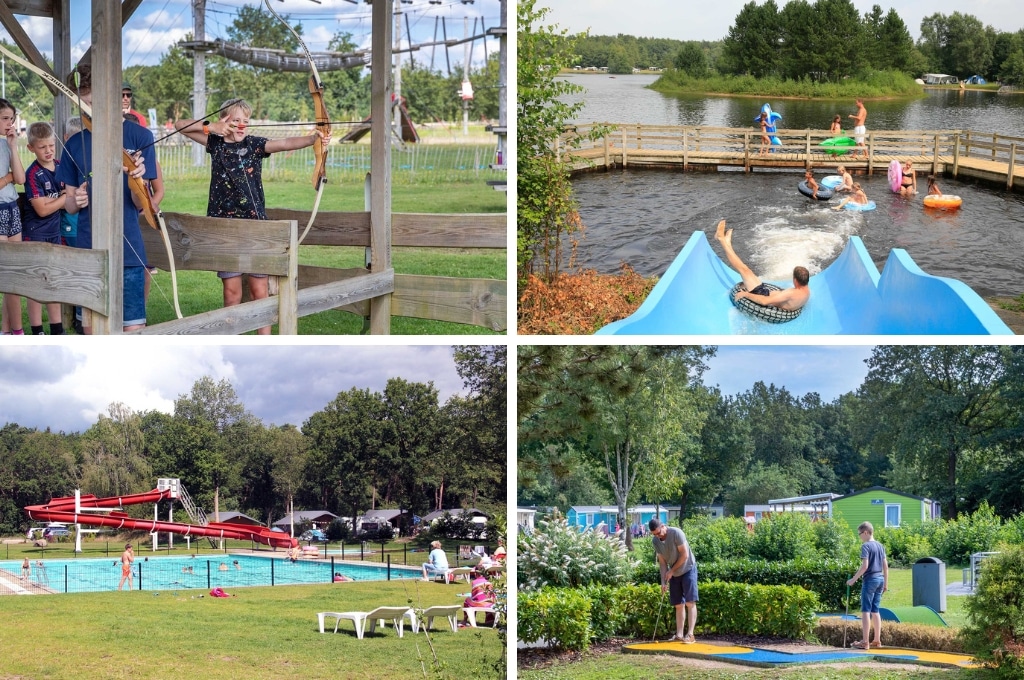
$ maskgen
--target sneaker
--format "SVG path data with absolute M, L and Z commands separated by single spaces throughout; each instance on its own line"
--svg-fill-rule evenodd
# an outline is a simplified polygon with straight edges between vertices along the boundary
M 693 644 L 695 643 L 695 639 L 693 635 L 686 635 L 680 640 L 684 644 Z
M 668 638 L 663 641 L 666 642 L 677 642 L 682 641 L 683 638 L 680 637 L 674 634 Z

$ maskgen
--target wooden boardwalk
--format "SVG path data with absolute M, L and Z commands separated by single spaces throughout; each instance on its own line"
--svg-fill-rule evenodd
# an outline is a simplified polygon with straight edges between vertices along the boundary
M 1024 148 L 1024 139 L 966 131 L 869 131 L 866 141 L 867 157 L 852 158 L 852 153 L 837 155 L 824 152 L 819 143 L 832 136 L 824 131 L 784 131 L 776 133 L 783 145 L 763 154 L 759 154 L 760 132 L 752 129 L 606 124 L 573 127 L 558 140 L 558 150 L 569 162 L 573 172 L 633 167 L 676 169 L 687 171 L 718 171 L 724 168 L 739 168 L 747 172 L 759 170 L 802 170 L 807 167 L 829 174 L 841 163 L 854 174 L 885 173 L 891 160 L 911 160 L 919 173 L 973 178 L 1004 185 L 1007 189 L 1024 188 L 1024 164 L 1017 163 L 1018 147 Z

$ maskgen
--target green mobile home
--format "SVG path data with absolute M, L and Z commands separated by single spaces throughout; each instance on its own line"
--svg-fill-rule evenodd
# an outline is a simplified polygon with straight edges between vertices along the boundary
M 843 520 L 853 531 L 861 522 L 870 521 L 875 528 L 917 525 L 940 517 L 940 504 L 929 499 L 879 486 L 876 486 L 837 498 L 832 501 L 832 511 L 835 518 Z

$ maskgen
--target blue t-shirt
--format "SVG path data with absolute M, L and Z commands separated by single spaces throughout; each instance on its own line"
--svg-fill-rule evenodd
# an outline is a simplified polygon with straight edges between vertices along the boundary
M 57 172 L 57 180 L 65 185 L 79 187 L 85 182 L 89 182 L 90 203 L 92 184 L 91 131 L 84 130 L 69 138 L 64 146 L 64 156 Z M 123 182 L 124 267 L 145 266 L 146 257 L 139 224 L 139 212 L 133 202 L 126 175 L 122 172 Z M 146 171 L 144 179 L 156 179 L 156 161 L 152 133 L 135 123 L 126 121 L 122 125 L 123 148 L 130 154 L 141 149 Z M 91 210 L 87 207 L 79 212 L 76 247 L 90 249 L 92 245 Z
M 44 217 L 38 215 L 31 201 L 37 198 L 56 198 L 63 189 L 63 185 L 56 180 L 56 167 L 52 172 L 35 161 L 28 168 L 26 172 L 25 192 L 26 208 L 24 212 L 23 229 L 24 235 L 31 240 L 39 240 L 52 239 L 60 236 L 60 227 L 62 210 L 58 210 Z M 55 160 L 56 166 L 60 164 Z
M 868 566 L 863 577 L 866 579 L 872 577 L 879 577 L 883 576 L 883 565 L 886 560 L 885 550 L 882 544 L 873 539 L 863 543 L 861 547 L 861 559 L 868 559 Z

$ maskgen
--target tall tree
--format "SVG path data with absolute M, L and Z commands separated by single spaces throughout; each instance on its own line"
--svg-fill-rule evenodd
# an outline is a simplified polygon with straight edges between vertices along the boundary
M 98 422 L 83 435 L 83 447 L 82 486 L 90 493 L 103 497 L 142 492 L 155 487 L 151 468 L 144 456 L 144 439 L 141 426 L 142 422 L 141 416 L 122 403 L 116 402 L 109 406 L 107 415 L 100 415 Z
M 869 372 L 861 393 L 884 423 L 879 433 L 892 452 L 893 459 L 908 472 L 902 478 L 911 491 L 941 500 L 946 517 L 954 518 L 958 516 L 959 477 L 962 458 L 966 452 L 982 448 L 1000 426 L 999 387 L 1005 370 L 1004 355 L 1009 351 L 1002 347 L 959 345 L 929 346 L 877 346 L 868 362 Z
M 723 59 L 731 72 L 739 74 L 749 74 L 760 79 L 775 74 L 779 71 L 779 45 L 783 32 L 782 22 L 778 7 L 774 0 L 768 0 L 760 7 L 752 0 L 745 4 L 735 19 L 723 44 Z

